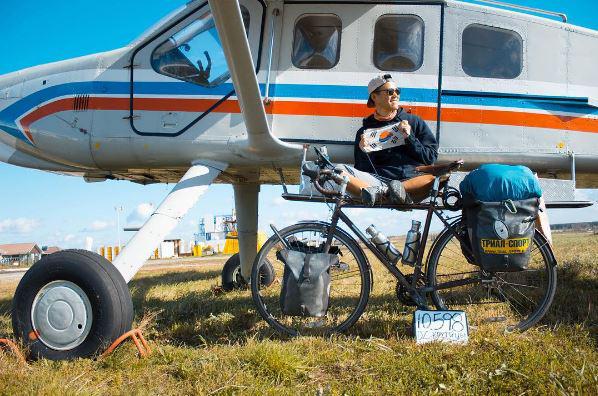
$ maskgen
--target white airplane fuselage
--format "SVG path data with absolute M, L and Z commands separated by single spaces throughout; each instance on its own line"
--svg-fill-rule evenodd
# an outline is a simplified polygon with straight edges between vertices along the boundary
M 269 99 L 265 107 L 273 134 L 281 140 L 294 143 L 326 144 L 333 160 L 352 164 L 355 133 L 368 113 L 366 84 L 374 74 L 390 72 L 402 89 L 401 106 L 424 119 L 440 141 L 439 161 L 463 158 L 470 168 L 485 162 L 521 163 L 540 173 L 569 177 L 574 153 L 578 186 L 597 187 L 598 179 L 598 76 L 593 69 L 598 51 L 598 32 L 560 22 L 493 8 L 455 2 L 430 1 L 389 4 L 360 4 L 340 1 L 310 2 L 240 0 L 249 17 L 248 40 L 262 93 Z M 222 161 L 230 167 L 216 179 L 220 182 L 278 183 L 279 179 L 272 166 L 284 168 L 289 181 L 297 180 L 299 159 L 262 159 L 245 155 L 236 145 L 246 137 L 246 130 L 231 80 L 226 78 L 215 86 L 206 87 L 159 73 L 151 64 L 156 49 L 210 10 L 207 2 L 195 1 L 177 11 L 139 39 L 121 49 L 31 68 L 0 77 L 0 160 L 21 166 L 85 176 L 90 182 L 114 177 L 144 183 L 177 181 L 196 159 Z M 522 39 L 522 72 L 512 79 L 472 77 L 463 71 L 461 50 L 463 31 L 474 23 L 516 32 Z M 423 63 L 412 73 L 377 69 L 372 59 L 375 23 L 383 16 L 395 15 L 416 15 L 424 25 Z M 306 14 L 335 15 L 342 24 L 338 62 L 330 69 L 301 69 L 292 64 L 295 23 Z M 224 58 L 213 60 L 215 69 Z

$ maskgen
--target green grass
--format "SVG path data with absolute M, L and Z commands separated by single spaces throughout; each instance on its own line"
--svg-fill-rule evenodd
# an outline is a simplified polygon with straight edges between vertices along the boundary
M 598 316 L 595 305 L 598 301 L 598 236 L 586 234 L 560 234 L 555 236 L 556 255 L 559 261 L 559 285 L 554 303 L 545 319 L 536 327 L 522 334 L 504 334 L 486 326 L 472 329 L 470 343 L 464 346 L 440 344 L 416 345 L 410 334 L 412 308 L 401 306 L 394 295 L 394 284 L 379 264 L 374 267 L 375 280 L 374 288 L 366 313 L 347 334 L 329 337 L 288 339 L 275 335 L 255 313 L 249 291 L 237 291 L 222 295 L 214 295 L 210 288 L 220 282 L 220 265 L 200 263 L 196 270 L 187 268 L 167 271 L 142 271 L 131 284 L 136 314 L 135 325 L 141 326 L 154 352 L 148 359 L 138 359 L 132 344 L 127 344 L 103 362 L 85 359 L 69 362 L 36 361 L 27 368 L 21 367 L 10 354 L 0 353 L 0 394 L 277 394 L 491 394 L 598 394 Z M 10 300 L 16 284 L 0 284 L 0 336 L 12 337 L 10 322 Z

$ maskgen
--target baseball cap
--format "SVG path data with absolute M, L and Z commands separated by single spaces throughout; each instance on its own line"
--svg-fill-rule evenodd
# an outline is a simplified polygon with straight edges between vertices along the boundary
M 382 75 L 378 75 L 369 81 L 368 86 L 368 98 L 367 107 L 371 108 L 375 107 L 374 103 L 371 98 L 371 93 L 383 85 L 388 82 L 394 82 L 390 74 L 386 74 Z

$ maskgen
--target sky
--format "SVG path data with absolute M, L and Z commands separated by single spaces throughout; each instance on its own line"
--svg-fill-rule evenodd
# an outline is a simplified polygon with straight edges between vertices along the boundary
M 40 245 L 55 245 L 65 248 L 84 248 L 86 239 L 93 238 L 93 248 L 103 245 L 116 245 L 118 241 L 118 226 L 139 226 L 169 192 L 174 185 L 157 185 L 143 186 L 128 182 L 107 181 L 100 183 L 86 183 L 82 179 L 17 167 L 0 162 L 0 181 L 3 191 L 0 195 L 0 243 L 35 242 Z M 2 29 L 4 39 L 0 41 L 0 75 L 27 67 L 118 48 L 130 42 L 165 15 L 188 1 L 184 0 L 113 0 L 93 1 L 1 0 L 0 13 L 3 17 Z M 280 196 L 282 190 L 280 186 L 262 186 L 260 197 L 260 230 L 268 231 L 268 224 L 273 223 L 280 228 L 302 219 L 327 219 L 328 208 L 320 204 L 286 202 Z M 199 219 L 205 216 L 231 213 L 234 206 L 232 187 L 228 185 L 213 185 L 170 236 L 190 240 L 197 231 Z M 531 0 L 511 0 L 512 3 L 562 12 L 568 15 L 570 23 L 598 30 L 598 1 L 586 0 L 564 2 Z M 349 213 L 362 229 L 372 222 L 381 230 L 391 236 L 407 233 L 411 219 L 422 219 L 421 215 L 412 212 L 402 213 L 379 210 L 355 210 Z M 553 223 L 573 221 L 598 221 L 598 207 L 570 210 L 553 210 L 549 213 Z M 598 200 L 598 190 L 579 190 L 578 198 Z M 120 232 L 123 243 L 133 235 L 129 232 Z

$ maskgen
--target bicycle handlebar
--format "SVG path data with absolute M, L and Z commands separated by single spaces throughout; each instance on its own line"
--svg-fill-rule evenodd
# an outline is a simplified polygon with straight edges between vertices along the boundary
M 341 188 L 341 191 L 337 191 L 332 189 L 328 189 L 324 187 L 320 184 L 320 180 L 322 176 L 324 176 L 332 180 L 336 183 L 342 186 L 346 184 L 347 180 L 332 170 L 326 169 L 321 169 L 319 172 L 318 177 L 314 178 L 313 181 L 314 186 L 321 194 L 329 196 L 339 196 L 343 195 L 344 188 Z

